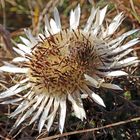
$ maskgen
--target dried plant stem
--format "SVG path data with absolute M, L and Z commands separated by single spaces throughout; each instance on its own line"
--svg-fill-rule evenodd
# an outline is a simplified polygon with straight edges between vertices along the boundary
M 9 55 L 11 55 L 12 57 L 13 53 L 12 46 L 10 33 L 3 27 L 4 26 L 0 24 L 0 35 L 2 36 L 6 46 L 7 51 L 8 49 Z
M 76 134 L 85 133 L 93 131 L 97 131 L 103 129 L 117 126 L 132 122 L 137 121 L 139 121 L 140 119 L 140 117 L 138 117 L 131 119 L 127 120 L 114 123 L 106 125 L 101 127 L 89 129 L 82 130 L 70 132 L 65 133 L 52 136 L 44 138 L 38 139 L 39 140 L 52 140 L 53 139 L 62 137 Z
M 5 1 L 3 0 L 0 1 L 2 7 L 3 17 L 3 26 L 6 27 L 6 18 L 5 5 Z
M 134 5 L 133 0 L 130 0 L 130 3 L 133 11 L 136 13 L 136 11 Z

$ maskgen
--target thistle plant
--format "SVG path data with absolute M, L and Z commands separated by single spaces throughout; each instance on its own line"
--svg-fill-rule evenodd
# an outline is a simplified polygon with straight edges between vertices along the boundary
M 71 111 L 73 111 L 76 117 L 82 120 L 86 119 L 86 113 L 83 104 L 82 99 L 87 98 L 91 99 L 98 104 L 104 107 L 106 106 L 102 98 L 93 90 L 99 88 L 104 88 L 118 90 L 123 90 L 117 85 L 106 81 L 106 78 L 111 79 L 129 75 L 121 69 L 140 62 L 137 57 L 130 57 L 129 55 L 133 50 L 133 46 L 139 42 L 138 38 L 132 39 L 124 44 L 124 39 L 138 31 L 137 29 L 129 31 L 117 37 L 113 37 L 122 22 L 124 18 L 123 13 L 116 15 L 110 23 L 104 24 L 105 17 L 107 9 L 107 6 L 100 10 L 101 9 L 92 7 L 91 13 L 82 29 L 79 25 L 81 12 L 79 4 L 75 9 L 70 12 L 69 28 L 62 29 L 61 22 L 58 11 L 55 7 L 54 12 L 54 19 L 48 20 L 47 15 L 45 18 L 45 29 L 44 33 L 40 33 L 38 36 L 34 37 L 29 29 L 25 30 L 26 37 L 20 36 L 22 43 L 18 43 L 16 47 L 13 48 L 15 52 L 19 54 L 19 56 L 13 59 L 11 63 L 7 63 L 0 67 L 0 71 L 17 74 L 21 77 L 21 81 L 1 93 L 0 98 L 5 100 L 1 104 L 13 104 L 17 103 L 18 105 L 14 112 L 9 116 L 14 117 L 19 116 L 14 125 L 15 128 L 28 119 L 28 123 L 29 125 L 38 120 L 38 129 L 40 133 L 45 126 L 49 132 L 57 113 L 59 117 L 59 127 L 60 133 L 63 133 L 67 109 L 67 102 L 71 102 Z M 15 98 L 7 100 L 11 97 Z M 20 94 L 20 96 L 16 95 Z

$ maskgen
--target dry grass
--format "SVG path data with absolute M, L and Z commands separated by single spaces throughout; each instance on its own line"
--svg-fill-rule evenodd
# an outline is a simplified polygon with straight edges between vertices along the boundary
M 65 132 L 73 132 L 71 136 L 70 133 L 65 133 L 68 135 L 63 135 L 64 137 L 59 138 L 60 136 L 57 130 L 57 125 L 54 125 L 52 130 L 49 135 L 45 130 L 40 136 L 35 126 L 24 127 L 26 126 L 22 124 L 21 129 L 18 128 L 10 133 L 10 132 L 15 120 L 13 119 L 9 119 L 7 116 L 10 112 L 14 110 L 15 106 L 0 105 L 0 139 L 11 140 L 33 140 L 38 138 L 44 140 L 49 136 L 56 135 L 54 138 L 64 140 L 88 140 L 92 139 L 97 140 L 116 140 L 114 139 L 121 140 L 128 139 L 132 140 L 136 140 L 140 138 L 140 123 L 139 119 L 134 122 L 130 121 L 139 116 L 140 116 L 140 66 L 127 68 L 126 70 L 131 74 L 128 78 L 115 79 L 114 82 L 119 83 L 124 90 L 123 92 L 113 92 L 104 91 L 101 95 L 104 99 L 107 105 L 107 109 L 103 109 L 102 107 L 98 106 L 92 102 L 87 102 L 87 100 L 84 100 L 86 112 L 88 117 L 84 122 L 82 122 L 75 118 L 70 114 L 68 113 L 66 122 L 65 127 Z M 85 23 L 86 20 L 89 15 L 92 5 L 86 0 L 68 0 L 38 0 L 34 1 L 26 0 L 0 0 L 0 61 L 0 65 L 2 65 L 3 61 L 9 61 L 16 55 L 13 51 L 12 46 L 11 39 L 18 42 L 19 40 L 18 36 L 23 34 L 23 28 L 31 28 L 35 36 L 37 34 L 44 23 L 43 19 L 46 13 L 47 13 L 50 18 L 54 7 L 58 7 L 61 14 L 62 23 L 64 28 L 68 27 L 68 17 L 70 10 L 80 3 L 82 9 L 81 24 Z M 126 17 L 126 18 L 122 25 L 122 30 L 117 34 L 120 34 L 130 29 L 136 28 L 140 28 L 140 0 L 110 0 L 106 1 L 102 0 L 95 0 L 92 4 L 97 7 L 98 6 L 102 7 L 108 4 L 109 6 L 109 10 L 107 16 L 107 20 L 109 20 L 117 13 L 123 11 Z M 13 84 L 17 82 L 19 77 L 16 77 L 12 74 L 4 74 L 0 73 L 0 92 Z M 139 52 L 140 45 L 138 44 L 135 49 L 135 53 L 140 57 L 140 50 Z M 119 124 L 112 127 L 115 122 L 125 121 L 126 120 L 130 120 L 125 123 Z M 82 130 L 82 133 L 74 133 L 79 131 L 77 130 Z M 134 35 L 140 37 L 140 33 Z M 98 129 L 96 131 L 92 128 L 96 127 Z M 90 132 L 85 129 L 90 129 Z M 103 127 L 107 125 L 109 127 Z

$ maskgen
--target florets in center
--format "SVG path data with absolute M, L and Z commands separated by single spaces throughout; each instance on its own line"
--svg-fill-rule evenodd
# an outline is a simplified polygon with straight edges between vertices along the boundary
M 29 59 L 30 60 L 28 64 L 30 65 L 29 75 L 31 82 L 34 83 L 34 86 L 42 90 L 43 92 L 56 95 L 64 94 L 73 92 L 77 88 L 82 86 L 85 82 L 84 74 L 87 73 L 91 73 L 94 71 L 95 63 L 97 66 L 98 59 L 99 59 L 96 53 L 96 51 L 94 47 L 92 41 L 91 43 L 88 35 L 88 38 L 83 35 L 80 31 L 70 31 L 72 32 L 68 33 L 65 31 L 62 32 L 44 39 L 33 48 L 32 53 L 32 54 Z

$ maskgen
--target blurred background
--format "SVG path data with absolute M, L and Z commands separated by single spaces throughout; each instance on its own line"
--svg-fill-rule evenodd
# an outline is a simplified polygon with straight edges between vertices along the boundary
M 74 0 L 0 0 L 0 65 L 2 65 L 4 61 L 11 61 L 15 54 L 12 48 L 16 42 L 20 42 L 19 36 L 24 34 L 24 28 L 31 28 L 33 35 L 36 35 L 44 30 L 43 26 L 44 24 L 44 17 L 46 14 L 51 18 L 54 7 L 58 8 L 60 15 L 62 24 L 64 29 L 69 26 L 69 16 L 70 10 L 76 7 L 79 2 L 80 4 L 82 13 L 81 18 L 80 25 L 83 26 L 87 19 L 90 13 L 92 6 L 102 8 L 108 4 L 108 10 L 106 20 L 110 21 L 117 13 L 124 12 L 125 18 L 116 36 L 121 34 L 126 31 L 133 29 L 140 28 L 140 0 Z M 121 92 L 108 91 L 104 90 L 100 91 L 100 90 L 97 91 L 104 100 L 108 108 L 103 108 L 99 106 L 91 101 L 84 100 L 84 106 L 86 110 L 87 115 L 87 119 L 83 123 L 72 115 L 74 114 L 68 114 L 65 126 L 65 132 L 80 130 L 97 127 L 103 126 L 108 124 L 112 124 L 116 122 L 123 121 L 140 116 L 140 66 L 138 65 L 124 69 L 131 75 L 128 77 L 123 77 L 119 79 L 114 79 L 113 82 L 118 84 L 125 90 Z M 61 140 L 130 140 L 136 140 L 140 139 L 140 121 L 137 121 L 114 127 L 112 127 L 93 132 L 78 134 L 61 138 Z M 38 131 L 35 126 L 26 127 L 23 125 L 20 130 L 18 129 L 10 133 L 9 133 L 14 123 L 15 119 L 10 119 L 7 115 L 14 110 L 15 106 L 4 105 L 0 105 L 0 139 L 11 140 L 33 140 L 37 138 L 41 138 L 46 137 L 50 135 L 54 135 L 59 133 L 57 128 L 57 124 L 53 126 L 54 128 L 50 134 L 45 133 L 40 135 L 39 136 Z M 0 73 L 0 91 L 4 90 L 6 87 L 10 87 L 18 78 L 11 74 L 4 74 Z M 140 57 L 140 43 L 135 48 L 134 54 Z M 140 33 L 137 33 L 130 37 L 131 39 L 135 37 L 140 37 Z

